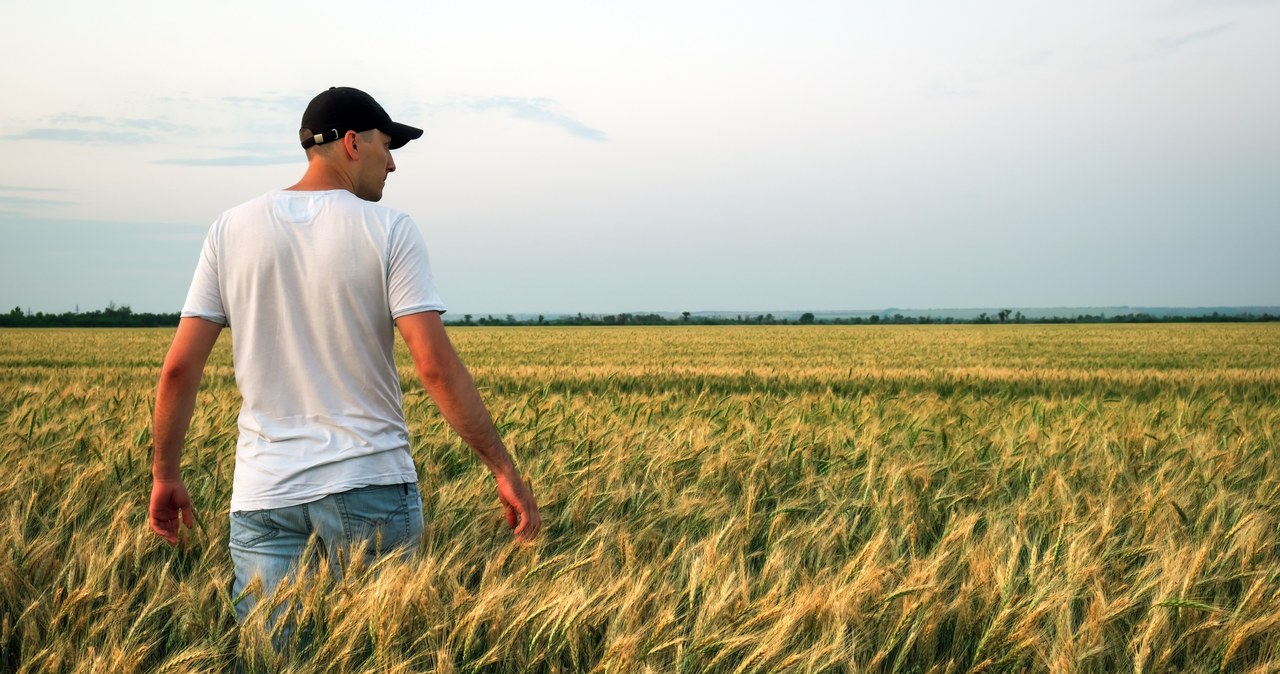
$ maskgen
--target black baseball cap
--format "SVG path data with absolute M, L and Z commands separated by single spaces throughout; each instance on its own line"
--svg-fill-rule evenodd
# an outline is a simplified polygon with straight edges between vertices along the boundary
M 410 141 L 422 136 L 424 130 L 392 121 L 389 115 L 369 94 L 351 87 L 332 87 L 313 98 L 303 113 L 301 128 L 315 135 L 303 139 L 301 143 L 304 149 L 343 138 L 348 130 L 360 132 L 376 129 L 391 137 L 390 149 L 398 149 Z

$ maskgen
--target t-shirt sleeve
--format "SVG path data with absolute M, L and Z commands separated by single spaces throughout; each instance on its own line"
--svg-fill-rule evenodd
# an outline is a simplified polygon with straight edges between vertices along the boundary
M 225 325 L 229 324 L 223 304 L 218 272 L 217 248 L 215 242 L 215 236 L 218 228 L 216 223 L 206 236 L 191 284 L 181 312 L 181 317 L 197 317 Z
M 425 311 L 447 311 L 436 287 L 429 260 L 425 241 L 418 227 L 407 215 L 398 221 L 392 229 L 389 241 L 387 286 L 388 292 L 388 305 L 393 319 Z

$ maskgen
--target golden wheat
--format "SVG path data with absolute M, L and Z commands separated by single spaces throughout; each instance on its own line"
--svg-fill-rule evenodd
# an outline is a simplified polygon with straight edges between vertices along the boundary
M 226 521 L 239 404 L 225 335 L 209 364 L 184 456 L 185 476 L 199 510 L 199 526 L 173 549 L 145 529 L 152 395 L 170 330 L 0 330 L 0 453 L 8 472 L 1 481 L 0 672 L 226 671 L 239 659 L 252 672 L 1057 672 L 1276 671 L 1280 645 L 1280 326 L 1266 325 L 463 328 L 451 332 L 544 507 L 545 533 L 533 547 L 512 546 L 486 475 L 420 391 L 403 348 L 398 356 L 427 520 L 419 556 L 349 568 L 344 579 L 306 573 L 240 626 L 234 620 Z M 312 638 L 289 652 L 273 652 L 265 610 L 282 605 Z

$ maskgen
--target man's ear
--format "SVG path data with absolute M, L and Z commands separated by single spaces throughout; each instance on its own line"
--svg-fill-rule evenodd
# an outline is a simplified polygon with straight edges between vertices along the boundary
M 342 140 L 344 152 L 349 159 L 354 160 L 358 160 L 359 149 L 357 143 L 361 141 L 359 134 L 352 130 L 348 130 Z

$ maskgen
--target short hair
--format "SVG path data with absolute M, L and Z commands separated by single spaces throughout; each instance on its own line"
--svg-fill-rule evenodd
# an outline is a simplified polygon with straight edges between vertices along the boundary
M 336 140 L 327 142 L 322 144 L 318 144 L 305 148 L 305 152 L 308 159 L 320 152 L 329 152 L 331 147 L 340 145 L 339 140 L 345 136 L 345 132 Z M 312 138 L 316 135 L 313 130 L 306 128 L 302 128 L 299 132 L 299 136 L 300 142 Z M 357 132 L 363 142 L 373 142 L 373 129 Z

